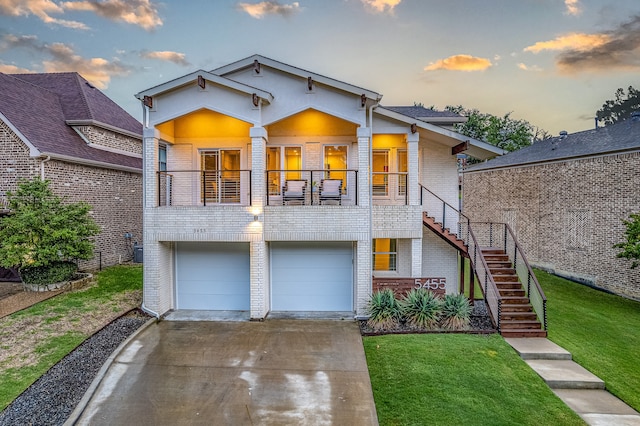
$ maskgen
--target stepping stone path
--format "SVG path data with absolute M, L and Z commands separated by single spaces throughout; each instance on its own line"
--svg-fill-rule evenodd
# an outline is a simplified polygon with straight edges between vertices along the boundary
M 563 401 L 588 424 L 594 426 L 640 426 L 640 414 L 622 401 L 605 390 L 605 382 L 573 361 L 571 353 L 546 338 L 506 338 L 506 340 L 532 369 L 536 371 L 558 397 Z

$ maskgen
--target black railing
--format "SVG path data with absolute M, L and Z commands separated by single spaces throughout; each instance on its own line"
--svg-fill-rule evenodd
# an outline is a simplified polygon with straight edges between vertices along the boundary
M 301 170 L 265 170 L 265 179 L 267 191 L 266 205 L 333 205 L 348 206 L 358 205 L 358 171 L 348 169 Z
M 547 299 L 532 270 L 526 258 L 522 249 L 509 225 L 504 223 L 484 222 L 472 222 L 471 225 L 481 247 L 489 247 L 503 250 L 509 257 L 521 283 L 522 283 L 527 296 L 543 327 L 547 331 L 547 316 L 546 309 Z
M 408 205 L 408 193 L 407 189 L 408 177 L 408 173 L 404 172 L 391 173 L 389 172 L 373 172 L 371 177 L 373 205 Z
M 500 320 L 502 304 L 502 298 L 484 257 L 482 253 L 482 249 L 476 236 L 469 225 L 468 230 L 469 237 L 467 246 L 473 272 L 479 283 L 481 289 L 490 315 L 494 324 L 499 332 L 501 327 Z M 470 283 L 473 287 L 473 278 Z
M 420 183 L 421 192 L 420 197 L 420 203 L 427 215 L 434 218 L 435 222 L 440 223 L 443 230 L 447 229 L 467 244 L 469 240 L 469 218 Z
M 201 205 L 201 206 L 226 204 L 247 206 L 251 204 L 251 170 L 227 170 L 219 171 L 187 170 L 185 171 L 163 171 L 157 172 L 157 206 L 182 206 Z

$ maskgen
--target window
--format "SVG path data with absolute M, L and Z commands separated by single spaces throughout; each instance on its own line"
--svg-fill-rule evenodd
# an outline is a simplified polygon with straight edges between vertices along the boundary
M 158 170 L 161 171 L 167 171 L 167 150 L 166 145 L 159 145 L 158 164 Z
M 372 158 L 372 168 L 373 172 L 372 181 L 372 192 L 373 196 L 388 196 L 389 162 L 389 150 L 374 150 Z
M 407 149 L 399 149 L 397 152 L 397 171 L 399 172 L 398 179 L 398 196 L 406 196 L 407 174 L 408 170 L 407 161 Z
M 374 239 L 372 244 L 373 260 L 373 271 L 397 271 L 397 239 Z
M 324 147 L 324 178 L 329 179 L 338 179 L 342 180 L 342 190 L 343 194 L 346 193 L 347 183 L 348 153 L 348 147 L 344 145 L 328 145 Z
M 201 195 L 203 203 L 240 203 L 240 150 L 220 150 L 211 150 L 201 151 L 201 171 L 202 191 Z
M 268 172 L 268 177 L 269 195 L 279 195 L 282 186 L 285 180 L 290 180 L 301 179 L 302 161 L 302 148 L 298 146 L 287 147 L 271 146 L 267 148 L 267 158 L 266 167 Z

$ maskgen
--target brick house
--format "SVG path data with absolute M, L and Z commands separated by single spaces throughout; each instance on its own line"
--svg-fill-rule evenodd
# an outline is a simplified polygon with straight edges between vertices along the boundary
M 382 108 L 379 93 L 257 55 L 208 71 L 199 70 L 136 94 L 144 106 L 144 308 L 161 316 L 170 311 L 239 311 L 256 320 L 277 313 L 339 312 L 347 316 L 361 316 L 376 281 L 398 282 L 404 280 L 452 293 L 459 291 L 459 250 L 441 234 L 424 227 L 423 214 L 431 191 L 452 205 L 458 206 L 458 178 L 455 153 L 465 151 L 480 158 L 489 158 L 503 152 L 492 146 L 463 136 L 428 122 L 452 123 L 461 118 L 434 114 L 423 108 L 406 111 L 399 107 Z
M 83 269 L 96 269 L 101 265 L 110 265 L 132 259 L 132 241 L 142 241 L 142 125 L 77 73 L 33 74 L 20 74 L 10 75 L 0 73 L 0 177 L 0 199 L 5 199 L 6 191 L 15 190 L 20 179 L 30 179 L 37 176 L 51 181 L 51 188 L 55 193 L 71 202 L 84 201 L 93 206 L 92 215 L 102 232 L 95 238 L 95 257 L 78 265 Z M 133 237 L 125 239 L 125 233 L 130 233 Z
M 623 240 L 625 227 L 621 221 L 640 210 L 640 124 L 637 117 L 617 124 L 571 134 L 566 133 L 467 169 L 463 178 L 463 203 L 465 212 L 475 221 L 495 220 L 508 223 L 513 229 L 526 252 L 530 262 L 541 268 L 570 279 L 607 290 L 631 298 L 640 299 L 640 272 L 630 269 L 630 261 L 615 257 L 619 250 L 611 247 Z

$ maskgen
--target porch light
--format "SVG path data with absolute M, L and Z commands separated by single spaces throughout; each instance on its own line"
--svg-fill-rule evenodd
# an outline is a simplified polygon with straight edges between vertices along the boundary
M 252 96 L 252 102 L 255 107 L 258 107 L 259 103 L 259 96 L 255 93 L 253 93 Z
M 417 125 L 416 123 L 412 123 L 411 126 L 411 133 L 414 134 L 417 132 Z
M 366 94 L 362 93 L 364 94 L 361 94 L 361 107 L 364 107 L 366 103 Z
M 254 215 L 254 222 L 258 222 L 259 221 L 259 217 L 258 215 Z

